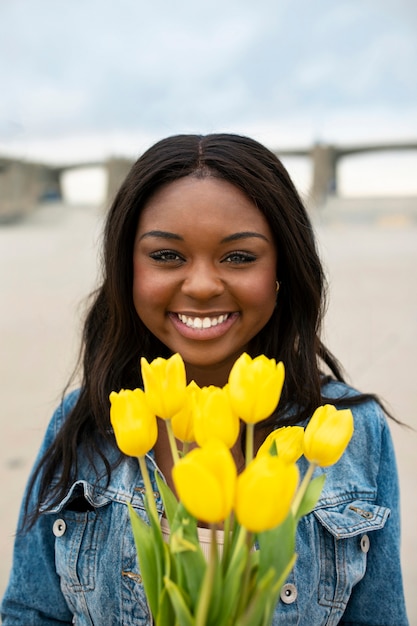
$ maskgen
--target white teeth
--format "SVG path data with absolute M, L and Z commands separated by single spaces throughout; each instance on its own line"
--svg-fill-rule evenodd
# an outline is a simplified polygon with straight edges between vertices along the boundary
M 180 321 L 186 325 L 191 328 L 200 329 L 204 328 L 205 329 L 210 328 L 217 325 L 222 323 L 228 318 L 228 314 L 224 314 L 213 318 L 207 317 L 202 318 L 198 317 L 191 317 L 181 314 L 177 314 Z

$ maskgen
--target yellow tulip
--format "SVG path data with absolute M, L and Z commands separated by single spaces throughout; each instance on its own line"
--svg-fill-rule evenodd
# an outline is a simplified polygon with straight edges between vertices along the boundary
M 346 448 L 352 436 L 354 428 L 352 412 L 348 409 L 342 410 L 338 410 L 332 405 L 325 405 L 317 408 L 310 420 L 305 430 L 304 443 L 304 455 L 310 462 L 325 468 L 335 463 L 339 460 Z
M 116 440 L 118 446 L 123 453 L 129 456 L 139 457 L 145 455 L 148 451 L 152 449 L 156 442 L 158 433 L 156 416 L 147 403 L 144 392 L 140 389 L 133 390 L 122 390 L 119 392 L 111 392 L 110 397 L 110 420 L 113 427 Z
M 250 532 L 261 532 L 272 529 L 281 523 L 287 517 L 298 485 L 299 475 L 297 466 L 286 462 L 278 456 L 264 454 L 253 459 L 238 477 L 236 491 L 235 511 L 238 522 Z
M 231 404 L 227 389 L 211 386 L 198 389 L 195 395 L 195 406 L 194 427 L 195 439 L 199 446 L 203 446 L 210 439 L 219 439 L 225 443 L 228 448 L 232 448 L 238 438 L 240 427 L 239 418 L 233 410 Z
M 294 463 L 302 456 L 304 448 L 304 428 L 299 426 L 289 426 L 287 427 L 282 427 L 275 430 L 268 435 L 259 449 L 257 455 L 269 454 L 274 445 L 275 450 L 279 457 L 289 463 Z
M 244 353 L 235 361 L 229 376 L 229 392 L 233 409 L 242 420 L 248 424 L 255 424 L 269 417 L 278 405 L 284 380 L 284 366 L 282 362 L 276 363 L 274 359 L 269 359 L 263 355 L 251 359 L 248 354 Z
M 200 448 L 194 448 L 173 467 L 172 474 L 175 487 L 179 498 L 189 513 L 199 520 L 211 524 L 219 523 L 225 520 L 231 512 L 235 496 L 237 472 L 235 463 L 230 451 L 222 441 L 213 439 Z
M 171 419 L 174 415 L 180 411 L 185 400 L 186 390 L 186 376 L 184 362 L 179 354 L 175 354 L 168 359 L 156 358 L 149 364 L 144 357 L 141 358 L 141 369 L 146 397 L 149 404 L 157 416 L 163 419 Z
M 183 406 L 178 413 L 174 415 L 171 421 L 174 435 L 177 439 L 185 443 L 191 443 L 195 441 L 194 426 L 195 400 L 195 395 L 199 389 L 198 385 L 193 381 L 186 387 L 186 399 Z

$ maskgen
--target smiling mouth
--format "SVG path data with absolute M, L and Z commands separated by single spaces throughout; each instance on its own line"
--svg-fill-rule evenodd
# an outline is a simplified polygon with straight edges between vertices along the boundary
M 177 314 L 178 319 L 184 324 L 188 327 L 194 329 L 206 329 L 214 327 L 219 325 L 225 322 L 229 318 L 230 314 L 223 314 L 218 316 L 212 317 L 192 317 L 185 315 L 181 314 Z

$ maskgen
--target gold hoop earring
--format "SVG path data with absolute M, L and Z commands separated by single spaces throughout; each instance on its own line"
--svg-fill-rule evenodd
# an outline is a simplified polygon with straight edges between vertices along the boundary
M 278 293 L 280 286 L 280 284 L 278 280 L 276 280 L 276 293 Z

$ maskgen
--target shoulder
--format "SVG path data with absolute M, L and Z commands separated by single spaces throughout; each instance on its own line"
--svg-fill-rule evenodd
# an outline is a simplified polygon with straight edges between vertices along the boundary
M 62 425 L 75 406 L 79 398 L 81 390 L 79 389 L 75 389 L 64 396 L 60 403 L 56 409 L 52 417 L 52 421 L 57 431 Z
M 50 420 L 46 431 L 42 449 L 46 449 L 52 442 L 55 439 L 58 432 L 62 426 L 76 404 L 80 395 L 80 389 L 75 389 L 64 396 L 59 404 L 54 411 Z
M 378 489 L 378 482 L 383 468 L 384 475 L 395 474 L 395 456 L 388 421 L 382 406 L 371 396 L 364 395 L 362 402 L 360 392 L 346 384 L 336 381 L 331 381 L 323 387 L 322 394 L 329 403 L 333 400 L 337 400 L 337 408 L 349 408 L 352 412 L 354 420 L 354 431 L 351 441 L 339 462 L 326 470 L 328 484 L 327 489 L 337 492 L 346 490 L 353 493 L 359 489 L 363 495 L 374 497 Z
M 326 379 L 322 387 L 322 395 L 327 398 L 331 398 L 339 400 L 345 398 L 350 399 L 356 396 L 360 396 L 362 392 L 353 387 L 346 383 L 333 379 Z
M 365 394 L 345 383 L 334 380 L 327 381 L 322 388 L 323 399 L 330 403 L 333 401 L 337 402 L 337 408 L 347 408 L 351 409 L 355 422 L 355 427 L 371 427 L 372 425 L 378 430 L 383 429 L 387 422 L 385 413 L 380 403 L 370 394 Z

